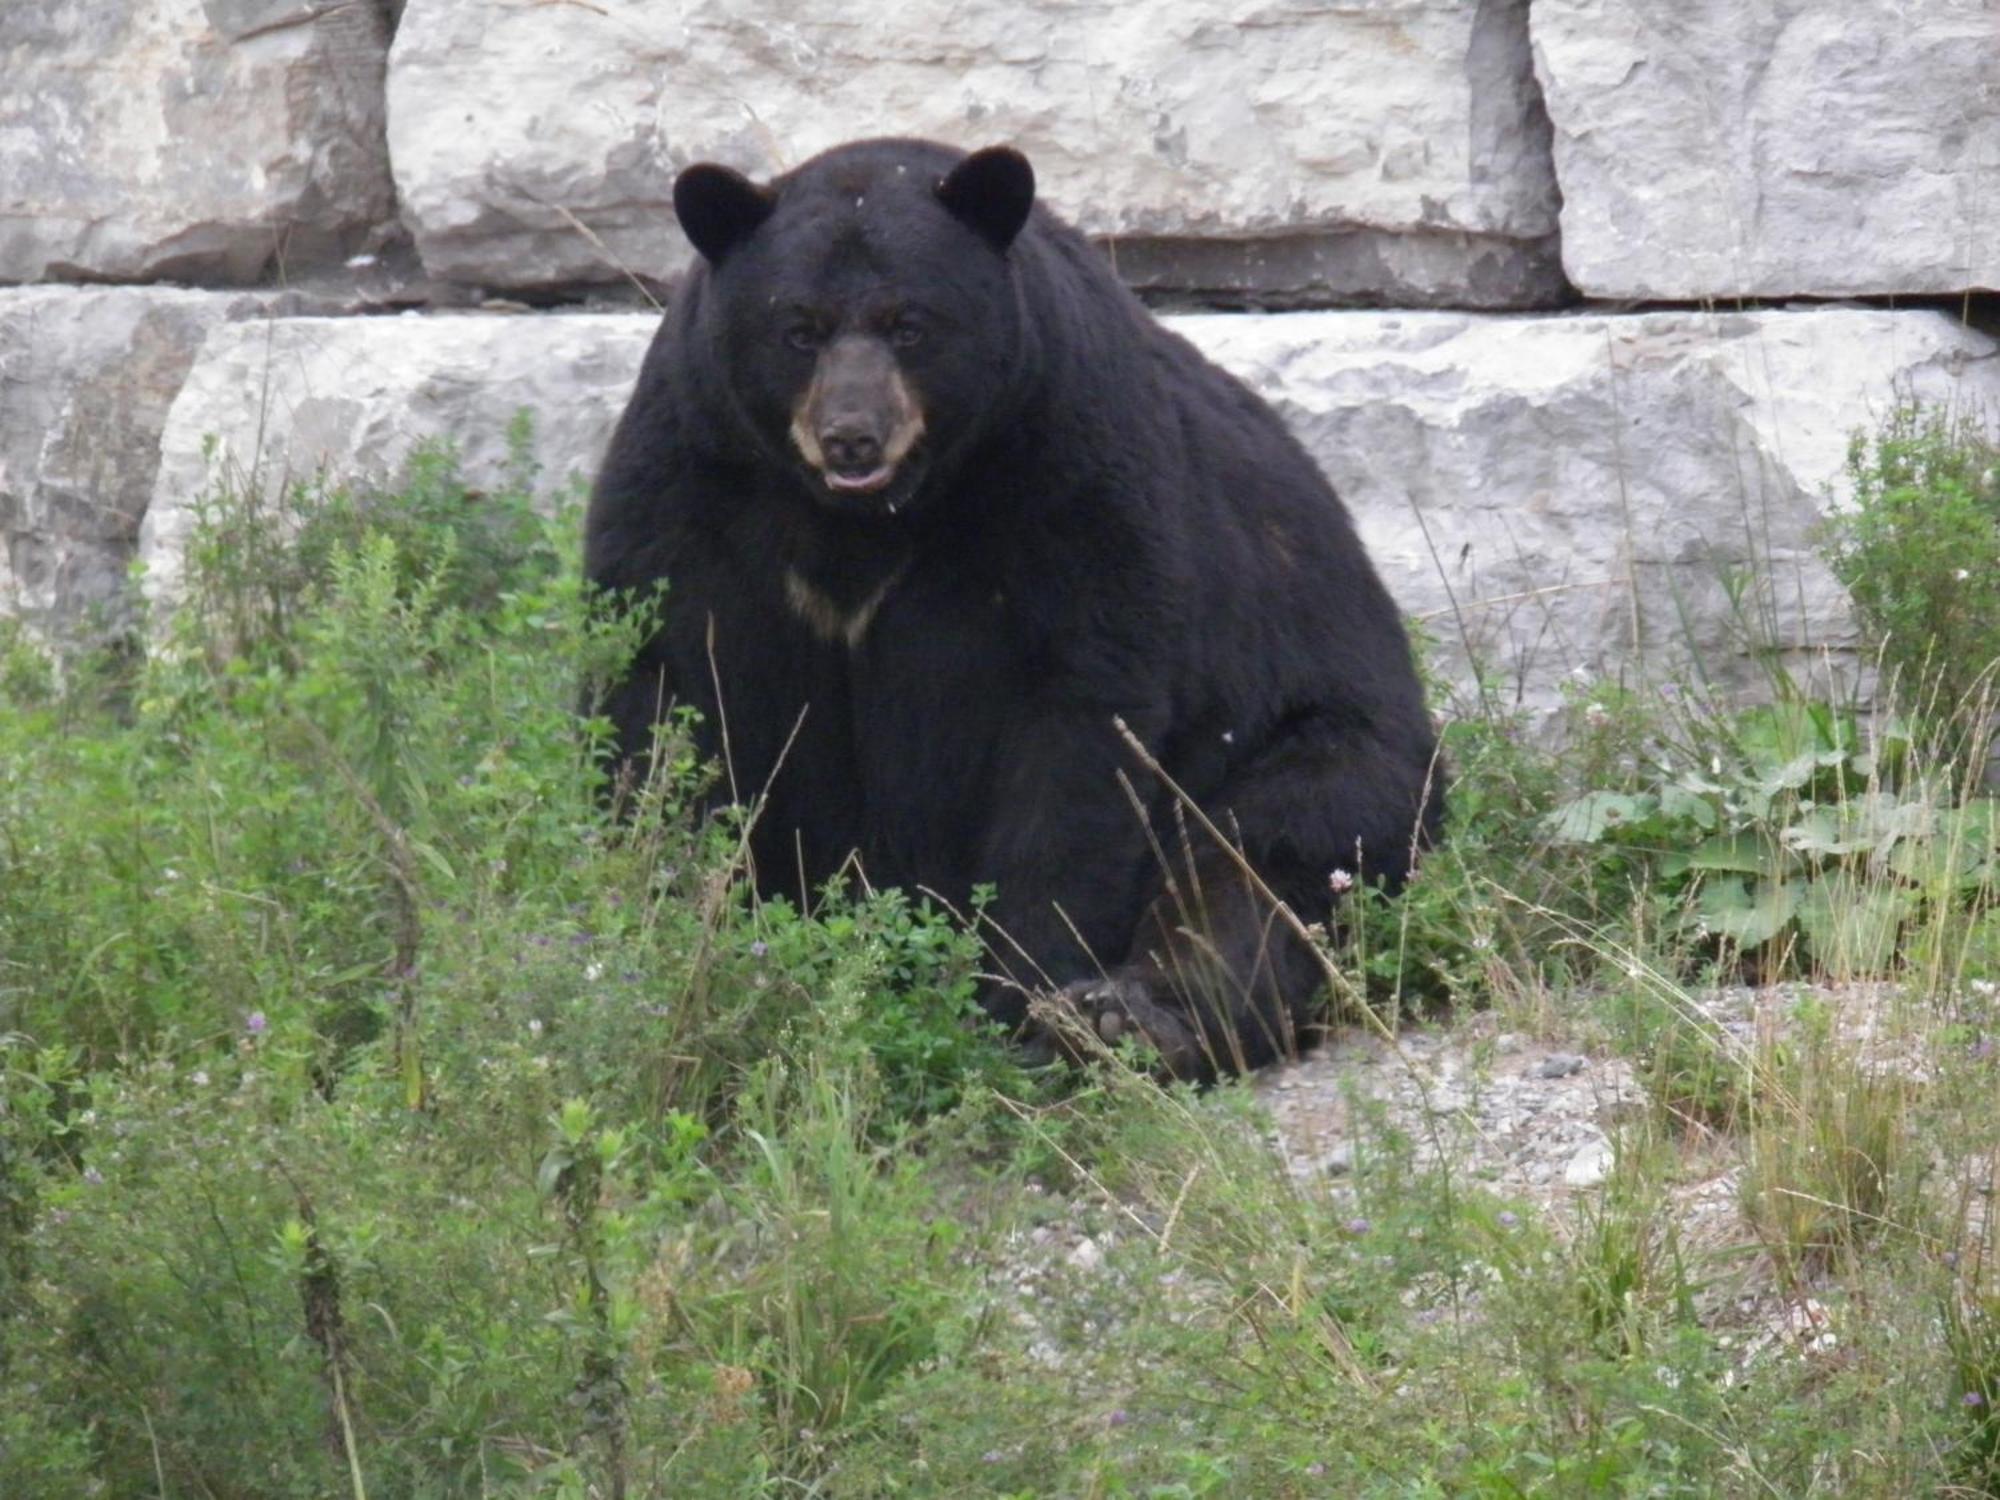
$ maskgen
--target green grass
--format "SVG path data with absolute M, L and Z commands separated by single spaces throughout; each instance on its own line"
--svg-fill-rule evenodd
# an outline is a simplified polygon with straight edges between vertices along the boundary
M 293 547 L 224 494 L 191 558 L 190 598 L 144 659 L 55 665 L 18 637 L 0 647 L 0 1494 L 44 1497 L 1977 1495 L 2000 1492 L 2000 1281 L 1988 1195 L 2000 1170 L 2000 956 L 1991 819 L 1909 765 L 1882 768 L 1834 717 L 1810 718 L 1812 765 L 1765 752 L 1800 723 L 1708 716 L 1697 739 L 1615 697 L 1561 762 L 1490 718 L 1453 727 L 1457 828 L 1404 901 L 1367 910 L 1328 947 L 1342 996 L 1384 1022 L 1491 1007 L 1514 1029 L 1587 1040 L 1631 1060 L 1645 1095 L 1603 1188 L 1546 1202 L 1504 1195 L 1428 1147 L 1421 1122 L 1358 1108 L 1352 1170 L 1337 1179 L 1288 1173 L 1251 1088 L 1164 1089 L 1122 1070 L 1031 1076 L 972 1014 L 979 949 L 950 919 L 896 893 L 760 906 L 742 885 L 738 830 L 689 816 L 704 774 L 674 730 L 636 818 L 604 812 L 598 746 L 571 708 L 645 624 L 587 600 L 576 572 L 574 504 L 515 483 L 474 498 L 435 451 L 389 496 L 309 486 L 285 498 Z M 1715 875 L 1812 882 L 1856 912 L 1897 893 L 1894 930 L 1859 943 L 1852 920 L 1704 930 L 1693 920 Z M 1878 981 L 1877 1004 L 1816 988 L 1741 1035 L 1716 1019 L 1713 983 L 1758 973 Z M 1679 1195 L 1716 1161 L 1733 1172 L 1734 1233 L 1683 1233 Z M 1710 839 L 1745 834 L 1773 863 L 1735 870 Z M 1767 1336 L 1770 1316 L 1806 1308 L 1808 1337 Z M 1588 821 L 1611 805 L 1643 811 L 1638 831 Z M 1912 806 L 1893 838 L 1862 814 Z

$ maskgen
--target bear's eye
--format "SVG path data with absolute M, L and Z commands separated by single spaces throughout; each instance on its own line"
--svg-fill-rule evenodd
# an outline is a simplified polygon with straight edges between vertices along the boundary
M 819 328 L 813 323 L 801 321 L 788 325 L 783 332 L 784 341 L 788 347 L 801 352 L 814 352 L 821 346 L 823 339 Z
M 897 319 L 890 327 L 890 341 L 895 348 L 911 348 L 922 342 L 925 332 L 921 323 L 912 316 L 905 315 Z

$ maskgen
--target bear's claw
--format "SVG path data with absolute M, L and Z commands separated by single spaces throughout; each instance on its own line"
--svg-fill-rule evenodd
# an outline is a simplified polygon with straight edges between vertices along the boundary
M 1163 1077 L 1191 1078 L 1201 1074 L 1203 1061 L 1202 1040 L 1190 1017 L 1176 1003 L 1156 998 L 1155 986 L 1143 976 L 1127 973 L 1070 982 L 1049 1003 L 1087 1026 L 1104 1044 L 1113 1045 L 1131 1034 L 1157 1054 L 1156 1073 Z M 1064 1039 L 1059 1022 L 1052 1026 L 1044 1022 L 1029 1040 L 1030 1055 L 1052 1055 L 1056 1050 L 1075 1058 L 1080 1054 L 1074 1038 Z

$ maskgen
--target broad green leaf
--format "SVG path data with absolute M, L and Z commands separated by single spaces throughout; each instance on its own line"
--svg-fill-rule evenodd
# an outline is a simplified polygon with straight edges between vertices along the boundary
M 1686 869 L 1739 872 L 1768 880 L 1781 878 L 1793 870 L 1798 862 L 1762 834 L 1747 831 L 1711 836 L 1687 854 Z
M 2000 858 L 2000 799 L 1980 798 L 1952 811 L 1945 816 L 1955 836 L 1970 848 L 1983 850 L 1989 861 Z
M 1759 947 L 1777 937 L 1791 923 L 1797 906 L 1797 889 L 1803 882 L 1760 881 L 1753 892 L 1740 878 L 1726 875 L 1705 882 L 1696 901 L 1695 915 L 1703 930 L 1747 948 Z
M 1658 796 L 1659 813 L 1667 821 L 1691 823 L 1705 832 L 1712 832 L 1716 826 L 1718 817 L 1714 804 L 1707 798 L 1684 786 L 1671 784 L 1659 788 Z
M 1888 860 L 1889 869 L 1935 894 L 1951 891 L 1974 891 L 2000 878 L 2000 851 L 1996 851 L 1996 832 L 2000 832 L 2000 819 L 1995 819 L 1995 802 L 1979 801 L 1957 809 L 1948 809 L 1936 814 L 1925 839 L 1909 838 L 1897 844 Z
M 1859 793 L 1840 801 L 1810 808 L 1781 835 L 1786 846 L 1803 853 L 1827 855 L 1885 854 L 1902 840 L 1928 836 L 1935 817 L 1929 805 L 1882 792 Z
M 1764 705 L 1744 711 L 1733 725 L 1736 748 L 1755 775 L 1767 780 L 1804 758 L 1827 752 L 1842 752 L 1845 747 L 1837 719 L 1824 704 L 1794 704 Z
M 1849 799 L 1849 803 L 1872 840 L 1872 848 L 1885 851 L 1895 841 L 1910 838 L 1924 838 L 1931 835 L 1936 821 L 1936 812 L 1928 803 L 1887 792 L 1871 792 Z
M 1813 958 L 1830 977 L 1841 980 L 1881 974 L 1892 964 L 1902 925 L 1913 915 L 1917 904 L 1915 895 L 1905 888 L 1843 874 L 1808 882 L 1797 904 L 1795 915 Z
M 1773 792 L 1795 790 L 1811 785 L 1822 768 L 1840 765 L 1846 758 L 1844 751 L 1809 751 L 1792 757 L 1760 780 L 1760 784 L 1765 790 Z
M 1962 844 L 1955 844 L 1946 837 L 1918 840 L 1905 840 L 1896 845 L 1887 858 L 1886 867 L 1892 873 L 1935 895 L 1954 890 L 1977 888 L 1983 864 L 1981 855 Z
M 1571 801 L 1549 815 L 1547 826 L 1552 837 L 1565 842 L 1587 843 L 1598 842 L 1608 834 L 1651 817 L 1658 809 L 1658 799 L 1647 793 L 1630 794 L 1596 791 Z
M 1792 825 L 1783 830 L 1781 838 L 1786 847 L 1805 854 L 1827 854 L 1840 852 L 1842 845 L 1842 818 L 1834 807 L 1817 806 L 1806 809 Z
M 1908 763 L 1913 742 L 1909 728 L 1901 719 L 1892 717 L 1874 727 L 1869 750 L 1854 755 L 1851 765 L 1858 776 L 1871 779 L 1878 777 L 1888 780 L 1897 779 Z

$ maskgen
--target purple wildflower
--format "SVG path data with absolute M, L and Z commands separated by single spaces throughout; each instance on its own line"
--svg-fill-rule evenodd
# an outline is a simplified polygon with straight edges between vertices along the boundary
M 1496 1216 L 1496 1222 L 1502 1229 L 1511 1231 L 1518 1226 L 1520 1221 L 1518 1215 L 1509 1210 L 1502 1210 Z
M 1347 1220 L 1343 1226 L 1348 1234 L 1359 1237 L 1365 1235 L 1372 1229 L 1372 1222 L 1365 1217 L 1357 1216 Z
M 1967 1390 L 1961 1398 L 1961 1405 L 1969 1409 L 1975 1409 L 1983 1407 L 1986 1403 L 1983 1393 L 1978 1390 Z
M 82 1175 L 84 1182 L 92 1186 L 98 1186 L 103 1184 L 104 1178 L 101 1172 L 94 1165 L 85 1168 Z
M 753 957 L 760 959 L 764 958 L 768 952 L 768 943 L 760 939 L 754 941 L 750 946 L 750 951 Z
M 245 1029 L 251 1036 L 260 1036 L 266 1031 L 268 1024 L 266 1015 L 260 1010 L 255 1010 L 248 1014 L 245 1020 Z

